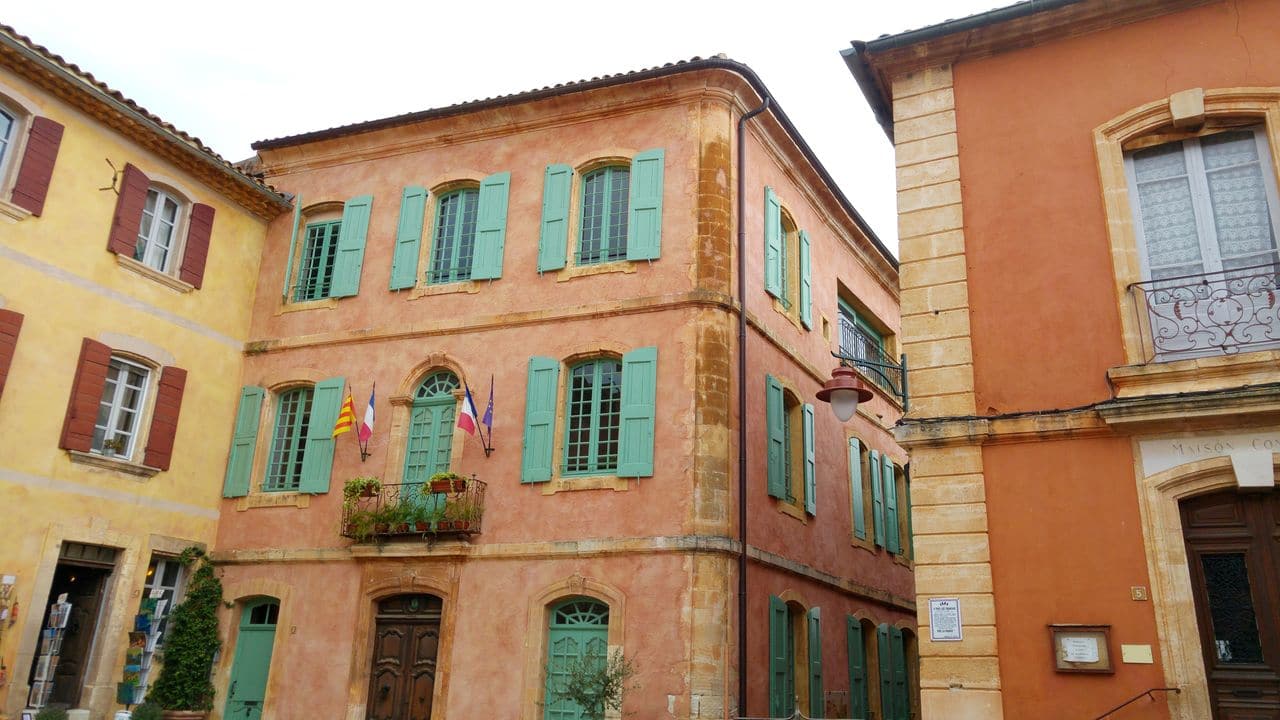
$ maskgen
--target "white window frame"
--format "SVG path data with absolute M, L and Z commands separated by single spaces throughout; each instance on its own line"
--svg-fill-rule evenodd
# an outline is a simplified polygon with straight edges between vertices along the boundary
M 1168 142 L 1181 144 L 1186 167 L 1202 260 L 1201 274 L 1221 272 L 1223 267 L 1200 142 L 1203 136 Z M 1276 169 L 1273 163 L 1264 125 L 1245 128 L 1233 128 L 1225 131 L 1249 130 L 1253 133 L 1266 189 L 1273 233 L 1273 243 L 1280 247 L 1280 203 L 1280 192 L 1277 187 Z M 1129 193 L 1132 200 L 1133 217 L 1139 249 L 1139 260 L 1143 280 L 1152 280 L 1151 265 L 1140 203 L 1134 158 L 1136 151 L 1124 153 L 1124 164 Z
M 152 368 L 135 361 L 122 357 L 113 355 L 108 366 L 108 374 L 114 369 L 118 372 L 114 390 L 108 404 L 108 415 L 105 426 L 100 425 L 95 421 L 92 450 L 96 454 L 104 454 L 103 447 L 109 432 L 112 439 L 119 437 L 122 433 L 112 428 L 118 427 L 121 413 L 130 412 L 135 413 L 135 421 L 130 432 L 126 434 L 127 440 L 126 447 L 115 454 L 125 459 L 132 458 L 143 426 L 147 407 L 148 393 L 152 377 Z M 129 387 L 118 379 L 130 369 L 141 371 L 144 375 L 137 397 L 137 406 L 132 408 L 124 408 L 123 401 L 125 390 Z M 99 411 L 105 400 L 106 390 L 104 386 L 104 398 L 99 400 Z M 102 429 L 102 439 L 98 439 L 98 429 Z M 113 382 L 108 378 L 107 383 Z
M 162 617 L 166 619 L 172 616 L 174 608 L 184 597 L 187 575 L 186 568 L 176 556 L 153 553 L 148 565 L 150 569 L 150 562 L 156 562 L 156 570 L 150 577 L 146 577 L 144 581 L 143 598 L 149 597 L 151 592 L 157 588 L 172 591 L 172 595 Z M 165 571 L 168 565 L 177 566 L 177 576 L 172 586 L 162 584 Z M 157 649 L 163 647 L 170 626 L 167 622 L 157 641 L 156 645 Z
M 0 182 L 7 177 L 12 160 L 18 148 L 18 138 L 22 125 L 22 115 L 5 103 L 0 103 L 0 115 L 9 119 L 10 123 L 7 136 L 0 136 Z
M 148 213 L 144 204 L 143 216 L 137 234 L 138 247 L 143 248 L 142 256 L 134 259 L 153 269 L 163 273 L 170 273 L 173 268 L 178 266 L 177 259 L 182 249 L 181 232 L 187 203 L 181 196 L 160 186 L 152 185 L 148 188 L 147 201 L 154 195 L 156 199 L 154 208 L 160 209 L 166 200 L 172 202 L 175 207 L 174 217 L 172 221 L 167 244 L 163 245 L 159 242 L 160 228 L 164 225 L 158 213 L 152 213 L 149 234 L 143 235 L 142 228 Z M 157 254 L 164 252 L 163 259 L 157 260 Z

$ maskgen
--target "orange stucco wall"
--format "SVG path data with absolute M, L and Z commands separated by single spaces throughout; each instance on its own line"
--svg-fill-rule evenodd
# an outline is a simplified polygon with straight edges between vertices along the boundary
M 978 413 L 990 414 L 1072 407 L 1109 398 L 1106 369 L 1124 364 L 1112 267 L 1092 135 L 1094 127 L 1131 109 L 1184 89 L 1280 85 L 1280 15 L 1268 0 L 1213 4 L 1101 32 L 955 65 L 955 89 Z M 1092 716 L 1145 689 L 1164 684 L 1151 603 L 1130 600 L 1129 586 L 1149 586 L 1135 485 L 1131 442 L 1123 438 L 988 445 L 983 452 L 1003 699 L 1006 717 L 1070 718 Z M 1116 664 L 1117 674 L 1092 677 L 1054 673 L 1050 664 L 1047 623 L 1103 623 L 1112 625 L 1112 652 L 1123 642 L 1153 645 L 1156 665 Z M 1165 717 L 1163 701 L 1129 708 L 1126 717 Z
M 309 497 L 309 507 L 241 507 L 243 500 L 225 499 L 216 549 L 226 557 L 271 550 L 307 555 L 306 563 L 239 562 L 225 566 L 225 582 L 249 588 L 261 577 L 287 583 L 296 632 L 276 645 L 267 708 L 277 718 L 333 716 L 365 698 L 359 667 L 336 667 L 325 688 L 305 677 L 306 660 L 370 638 L 350 636 L 356 617 L 373 605 L 366 583 L 392 561 L 406 573 L 448 578 L 441 667 L 450 677 L 442 704 L 456 717 L 517 716 L 531 695 L 540 699 L 542 657 L 528 670 L 530 608 L 544 588 L 577 576 L 609 585 L 626 598 L 623 647 L 640 672 L 625 712 L 689 714 L 697 696 L 732 698 L 736 693 L 732 555 L 677 552 L 573 554 L 559 541 L 640 539 L 696 535 L 736 540 L 736 316 L 732 314 L 734 251 L 731 242 L 734 107 L 723 94 L 743 92 L 736 75 L 706 73 L 630 85 L 262 153 L 273 186 L 301 196 L 304 207 L 370 193 L 374 197 L 359 295 L 325 307 L 290 312 L 280 299 L 292 218 L 279 218 L 269 229 L 251 337 L 262 344 L 246 358 L 243 382 L 271 387 L 341 375 L 353 386 L 358 415 L 376 381 L 378 418 L 368 458 L 361 463 L 353 434 L 338 438 L 330 492 Z M 886 429 L 896 418 L 896 408 L 879 394 L 846 428 L 813 396 L 834 364 L 829 354 L 837 342 L 836 283 L 846 286 L 891 334 L 897 332 L 896 278 L 890 266 L 869 267 L 875 252 L 798 155 L 775 156 L 791 140 L 772 125 L 753 131 L 748 149 L 747 306 L 751 321 L 747 383 L 750 543 L 811 574 L 839 577 L 902 599 L 914 597 L 910 568 L 885 554 L 852 547 L 846 430 L 901 462 L 906 459 Z M 393 395 L 411 392 L 432 355 L 458 370 L 483 408 L 490 373 L 495 387 L 494 453 L 486 458 L 478 439 L 465 437 L 452 469 L 488 482 L 482 532 L 470 540 L 481 551 L 527 555 L 467 559 L 346 557 L 350 542 L 338 535 L 343 480 L 367 473 L 398 483 L 402 469 L 389 435 Z M 605 350 L 617 353 L 651 344 L 658 348 L 655 474 L 617 489 L 568 490 L 544 495 L 548 485 L 519 483 L 528 360 L 533 355 L 562 359 Z M 666 150 L 661 259 L 627 266 L 628 271 L 577 277 L 536 271 L 544 169 L 549 162 L 573 165 L 659 147 Z M 421 296 L 387 290 L 402 187 L 412 184 L 435 187 L 503 171 L 512 173 L 502 278 L 478 284 L 477 292 Z M 824 608 L 828 691 L 848 690 L 843 616 L 858 610 L 880 622 L 910 623 L 908 611 L 850 595 L 798 572 L 787 573 L 752 564 L 749 615 L 753 715 L 766 710 L 768 595 L 791 591 Z M 765 373 L 784 377 L 815 410 L 818 516 L 803 521 L 783 513 L 765 492 Z M 814 329 L 806 330 L 776 310 L 763 288 L 763 187 L 771 184 L 812 242 Z M 261 482 L 263 441 L 253 483 Z

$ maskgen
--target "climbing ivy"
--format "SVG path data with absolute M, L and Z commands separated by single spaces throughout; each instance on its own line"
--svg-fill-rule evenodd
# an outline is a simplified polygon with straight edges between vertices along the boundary
M 217 609 L 223 602 L 222 584 L 214 572 L 213 565 L 200 549 L 192 547 L 184 550 L 179 559 L 185 566 L 197 566 L 187 585 L 185 599 L 174 610 L 165 643 L 163 663 L 160 676 L 148 695 L 148 700 L 157 703 L 167 710 L 211 711 L 215 691 L 211 679 L 213 659 L 220 646 L 217 621 Z

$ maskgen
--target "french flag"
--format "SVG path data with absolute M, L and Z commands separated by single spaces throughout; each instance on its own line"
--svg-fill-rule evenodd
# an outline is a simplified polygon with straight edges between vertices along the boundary
M 358 437 L 361 442 L 366 443 L 372 437 L 375 417 L 374 408 L 376 389 L 376 384 L 371 391 L 368 405 L 366 409 L 364 417 L 358 428 Z
M 464 385 L 465 389 L 465 395 L 462 406 L 458 419 L 457 426 L 472 435 L 475 435 L 477 428 L 477 411 L 469 387 Z

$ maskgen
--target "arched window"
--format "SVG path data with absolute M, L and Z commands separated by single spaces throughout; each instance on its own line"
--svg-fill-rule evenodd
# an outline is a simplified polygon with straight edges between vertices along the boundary
M 135 259 L 161 272 L 168 272 L 171 268 L 172 260 L 177 249 L 177 236 L 181 210 L 184 202 L 170 191 L 153 185 L 148 189 L 138 233 L 134 255 Z
M 578 247 L 575 262 L 580 265 L 608 262 L 625 259 L 627 255 L 628 218 L 630 185 L 630 168 L 625 166 L 610 166 L 595 170 L 585 175 L 582 182 L 582 197 Z
M 313 387 L 297 387 L 281 393 L 277 396 L 277 404 L 271 449 L 266 476 L 263 485 L 263 491 L 285 491 L 298 490 L 301 482 L 306 446 L 312 411 Z
M 473 187 L 454 191 L 441 196 L 438 202 L 430 268 L 427 279 L 428 283 L 445 283 L 467 280 L 471 278 L 479 200 L 479 191 Z
M 584 716 L 583 708 L 576 703 L 560 696 L 575 668 L 607 663 L 609 610 L 607 605 L 591 598 L 577 597 L 563 601 L 552 607 L 548 631 L 547 694 L 544 704 L 544 720 L 582 720 Z
M 410 417 L 403 479 L 404 483 L 424 483 L 435 473 L 450 470 L 453 431 L 457 401 L 453 394 L 461 385 L 457 376 L 450 371 L 440 370 L 430 374 L 420 383 L 414 395 Z
M 614 358 L 598 358 L 578 363 L 570 368 L 566 402 L 565 474 L 609 473 L 617 470 L 622 387 L 622 362 Z

